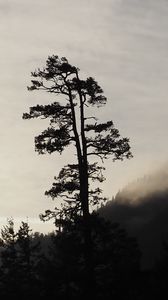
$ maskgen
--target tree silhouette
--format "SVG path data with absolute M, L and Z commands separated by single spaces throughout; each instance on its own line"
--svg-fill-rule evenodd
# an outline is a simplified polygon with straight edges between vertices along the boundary
M 90 205 L 97 205 L 103 200 L 100 188 L 91 189 L 91 181 L 97 181 L 102 182 L 104 179 L 102 172 L 104 168 L 96 161 L 92 163 L 91 157 L 96 157 L 102 160 L 112 157 L 113 161 L 132 157 L 128 138 L 121 138 L 119 132 L 114 126 L 113 121 L 108 121 L 104 123 L 99 123 L 95 116 L 89 114 L 89 107 L 101 107 L 105 105 L 107 100 L 103 93 L 102 89 L 95 80 L 91 76 L 85 80 L 79 78 L 79 69 L 69 63 L 65 57 L 60 58 L 56 55 L 48 57 L 45 68 L 37 70 L 31 73 L 33 78 L 32 85 L 27 89 L 31 91 L 38 90 L 45 91 L 50 94 L 59 95 L 61 103 L 57 101 L 47 105 L 38 105 L 31 107 L 29 113 L 23 113 L 23 119 L 28 119 L 39 118 L 44 119 L 48 118 L 50 123 L 49 127 L 40 134 L 39 136 L 35 137 L 35 150 L 40 154 L 57 152 L 62 153 L 65 148 L 71 145 L 75 146 L 75 153 L 77 156 L 77 160 L 76 164 L 69 164 L 61 170 L 52 187 L 46 194 L 54 198 L 62 197 L 66 204 L 62 209 L 63 214 L 59 211 L 52 212 L 48 210 L 42 217 L 49 218 L 59 216 L 58 221 L 66 220 L 65 215 L 69 213 L 72 218 L 76 214 L 81 213 L 84 225 L 84 248 L 86 267 L 86 278 L 88 281 L 87 285 L 92 287 L 92 249 L 90 223 L 90 213 L 89 209 Z
M 38 265 L 40 260 L 39 245 L 35 240 L 31 234 L 31 230 L 27 222 L 22 222 L 22 223 L 17 232 L 14 229 L 14 222 L 12 218 L 7 221 L 7 225 L 3 226 L 1 233 L 1 237 L 0 270 L 0 294 L 4 296 L 16 296 L 23 297 L 26 299 L 30 299 L 30 296 L 35 295 L 39 287 L 38 276 Z
M 16 248 L 17 252 L 17 264 L 20 275 L 20 283 L 22 290 L 22 294 L 26 296 L 29 300 L 31 296 L 36 294 L 39 287 L 38 272 L 38 268 L 41 263 L 42 257 L 41 259 L 40 245 L 38 241 L 36 241 L 28 222 L 24 222 L 22 221 L 18 231 L 17 234 Z M 31 290 L 30 288 L 31 285 Z

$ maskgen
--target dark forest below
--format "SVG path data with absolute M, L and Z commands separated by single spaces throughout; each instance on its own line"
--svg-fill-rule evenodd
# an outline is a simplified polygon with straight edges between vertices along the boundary
M 47 297 L 54 297 L 58 299 L 77 299 L 84 297 L 84 270 L 82 224 L 82 220 L 79 218 L 72 222 L 68 221 L 62 230 L 46 235 L 38 233 L 32 233 L 28 223 L 22 222 L 18 231 L 14 232 L 14 221 L 10 219 L 7 224 L 1 231 L 1 256 L 0 279 L 0 295 L 7 297 L 22 297 L 29 300 L 31 296 L 39 299 L 43 299 Z M 165 246 L 165 256 L 150 269 L 141 269 L 141 254 L 136 239 L 128 235 L 125 229 L 123 229 L 116 223 L 111 223 L 100 217 L 95 213 L 91 215 L 92 238 L 93 242 L 92 246 L 94 255 L 93 259 L 94 273 L 94 289 L 95 298 L 100 299 L 146 299 L 152 296 L 153 299 L 158 299 L 162 293 L 167 292 L 166 284 L 168 268 L 168 260 L 167 249 Z

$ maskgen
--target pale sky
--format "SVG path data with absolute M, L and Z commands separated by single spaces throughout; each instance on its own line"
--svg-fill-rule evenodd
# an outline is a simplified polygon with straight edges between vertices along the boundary
M 22 113 L 28 111 L 30 105 L 49 103 L 54 99 L 45 94 L 38 92 L 28 92 L 27 87 L 30 83 L 30 72 L 39 67 L 43 67 L 48 56 L 54 54 L 67 57 L 70 62 L 81 69 L 81 77 L 92 76 L 98 81 L 108 99 L 106 107 L 99 109 L 98 114 L 100 121 L 113 120 L 115 125 L 120 131 L 121 135 L 129 137 L 134 158 L 126 162 L 116 162 L 108 161 L 105 175 L 107 179 L 104 185 L 105 195 L 111 197 L 126 184 L 158 167 L 168 161 L 167 154 L 168 144 L 167 135 L 168 127 L 167 123 L 168 95 L 168 0 L 162 0 L 46 0 L 0 0 L 0 138 L 0 219 L 3 223 L 10 216 L 17 220 L 25 220 L 28 216 L 31 226 L 36 230 L 47 231 L 51 227 L 38 221 L 38 215 L 46 209 L 57 205 L 51 199 L 44 196 L 44 192 L 52 186 L 53 178 L 66 163 L 73 159 L 72 152 L 61 155 L 57 154 L 40 156 L 34 150 L 34 137 L 47 127 L 47 123 L 39 120 L 26 121 L 22 120 Z

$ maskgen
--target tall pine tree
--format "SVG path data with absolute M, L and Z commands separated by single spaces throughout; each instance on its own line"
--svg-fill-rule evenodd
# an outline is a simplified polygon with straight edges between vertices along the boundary
M 59 210 L 58 216 L 58 220 L 66 219 L 66 213 L 73 218 L 75 214 L 81 213 L 83 219 L 84 239 L 84 253 L 86 269 L 87 289 L 93 284 L 92 271 L 92 250 L 90 220 L 90 205 L 97 205 L 102 201 L 101 188 L 92 189 L 91 182 L 97 180 L 101 183 L 104 179 L 102 174 L 103 166 L 89 158 L 93 157 L 100 158 L 102 161 L 110 157 L 114 160 L 122 160 L 125 158 L 130 158 L 132 155 L 130 150 L 129 139 L 120 137 L 119 131 L 114 126 L 113 121 L 108 121 L 104 123 L 100 123 L 95 116 L 89 116 L 89 107 L 101 107 L 105 105 L 107 101 L 102 89 L 92 77 L 84 79 L 79 78 L 79 68 L 71 65 L 65 57 L 60 58 L 56 55 L 48 57 L 45 68 L 36 70 L 30 74 L 33 76 L 32 85 L 27 88 L 31 91 L 38 90 L 47 92 L 56 96 L 60 96 L 60 102 L 55 101 L 47 105 L 38 105 L 31 107 L 29 113 L 23 113 L 23 119 L 32 119 L 34 118 L 49 119 L 49 127 L 35 138 L 35 149 L 40 154 L 57 152 L 62 153 L 66 147 L 73 145 L 77 160 L 76 164 L 69 164 L 61 170 L 52 187 L 46 194 L 54 198 L 62 197 L 68 205 L 62 207 L 62 214 Z M 50 218 L 56 214 L 48 210 L 43 217 Z

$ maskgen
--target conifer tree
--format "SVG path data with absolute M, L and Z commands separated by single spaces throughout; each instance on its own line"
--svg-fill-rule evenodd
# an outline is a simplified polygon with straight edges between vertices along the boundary
M 13 273 L 14 271 L 15 273 L 16 262 L 17 258 L 17 254 L 15 246 L 16 242 L 17 236 L 14 229 L 14 222 L 12 218 L 11 218 L 7 220 L 7 225 L 4 225 L 2 229 L 1 230 L 1 238 L 3 249 L 2 253 L 1 254 L 1 261 L 3 265 L 3 267 L 6 271 L 7 274 L 11 269 Z
M 89 108 L 93 107 L 97 108 L 102 107 L 106 104 L 107 100 L 103 93 L 102 89 L 92 77 L 81 79 L 79 75 L 79 68 L 71 65 L 65 57 L 60 58 L 56 55 L 48 57 L 45 68 L 37 70 L 31 73 L 33 80 L 31 80 L 32 85 L 27 89 L 30 91 L 39 90 L 60 97 L 59 102 L 55 101 L 47 105 L 39 104 L 30 108 L 29 113 L 23 113 L 23 119 L 32 119 L 34 118 L 49 119 L 49 127 L 35 138 L 35 150 L 40 154 L 52 153 L 57 152 L 62 153 L 65 148 L 69 146 L 74 146 L 74 152 L 77 156 L 77 160 L 75 164 L 69 164 L 63 167 L 49 191 L 45 193 L 53 198 L 57 198 L 61 197 L 68 205 L 62 207 L 62 212 L 58 212 L 58 221 L 66 218 L 67 213 L 73 218 L 75 214 L 80 213 L 83 219 L 84 237 L 84 248 L 86 267 L 86 274 L 92 273 L 92 257 L 90 219 L 90 206 L 98 205 L 104 199 L 101 195 L 101 189 L 98 187 L 93 189 L 91 185 L 91 181 L 96 181 L 101 182 L 105 179 L 102 173 L 104 167 L 97 162 L 103 162 L 103 160 L 112 157 L 113 161 L 132 157 L 128 138 L 122 138 L 111 120 L 104 123 L 98 122 L 96 115 L 89 115 Z M 43 218 L 49 218 L 56 215 L 57 211 L 54 212 L 47 210 Z M 94 157 L 99 159 L 94 161 Z
M 14 222 L 12 218 L 7 221 L 7 225 L 3 226 L 1 230 L 1 244 L 0 263 L 1 261 L 0 270 L 0 294 L 6 296 L 12 296 L 10 295 L 21 296 L 26 299 L 30 299 L 30 295 L 34 295 L 37 291 L 39 286 L 38 277 L 38 265 L 41 261 L 39 245 L 36 241 L 27 222 L 22 222 L 17 232 L 14 228 Z
M 7 294 L 11 296 L 11 294 L 16 295 L 18 289 L 19 283 L 18 277 L 17 274 L 18 269 L 17 264 L 17 254 L 16 245 L 17 235 L 14 228 L 14 222 L 12 218 L 11 218 L 7 220 L 7 225 L 4 225 L 1 230 L 1 235 L 2 247 L 0 255 L 1 265 L 1 271 L 0 280 L 1 284 L 0 287 L 0 291 L 1 295 L 5 295 Z

